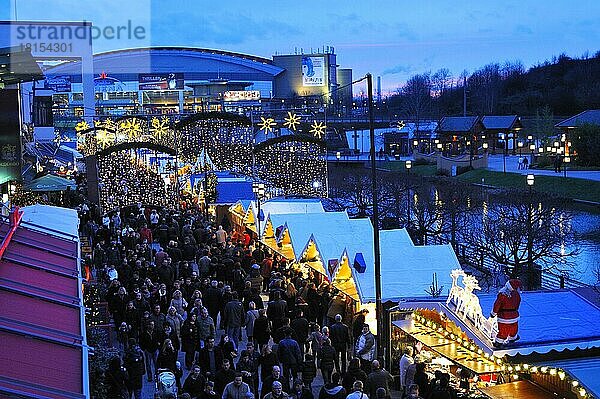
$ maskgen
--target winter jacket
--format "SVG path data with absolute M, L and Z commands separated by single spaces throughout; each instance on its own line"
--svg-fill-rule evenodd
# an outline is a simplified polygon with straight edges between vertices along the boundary
M 354 382 L 358 380 L 362 381 L 365 386 L 367 381 L 368 376 L 360 367 L 352 368 L 354 367 L 349 367 L 346 373 L 343 378 L 342 384 L 347 391 L 351 391 L 353 386 Z
M 241 302 L 237 300 L 232 300 L 227 303 L 223 311 L 223 323 L 225 326 L 230 328 L 241 327 L 245 324 L 245 314 L 243 306 Z
M 376 392 L 378 388 L 385 388 L 386 392 L 386 397 L 390 397 L 390 386 L 393 382 L 393 378 L 389 372 L 383 369 L 376 369 L 369 374 L 367 380 L 367 388 L 369 397 L 376 398 Z
M 368 331 L 368 333 L 363 334 L 358 338 L 357 345 L 357 356 L 364 360 L 372 361 L 374 359 L 375 351 L 375 339 L 372 333 Z
M 341 322 L 336 322 L 329 328 L 330 339 L 333 347 L 337 349 L 346 349 L 348 345 L 351 341 L 350 338 L 350 334 L 348 326 L 347 326 Z
M 249 337 L 253 337 L 254 329 L 254 324 L 259 315 L 258 310 L 248 310 L 246 313 L 245 323 L 246 331 L 246 335 Z
M 291 338 L 285 338 L 280 341 L 278 347 L 278 357 L 282 364 L 291 365 L 296 365 L 302 363 L 302 357 L 301 353 L 300 348 L 297 342 Z
M 213 319 L 209 316 L 204 317 L 200 315 L 197 320 L 199 339 L 204 341 L 210 338 L 215 338 L 215 325 Z
M 252 270 L 248 276 L 247 276 L 245 281 L 250 281 L 251 285 L 251 288 L 253 288 L 260 292 L 264 279 L 260 274 L 260 271 L 256 270 Z
M 305 360 L 302 365 L 302 380 L 307 383 L 312 383 L 312 382 L 316 377 L 317 371 L 314 359 L 309 359 L 311 360 Z
M 324 344 L 319 352 L 319 367 L 326 370 L 329 369 L 333 369 L 335 364 L 336 354 L 336 350 L 330 345 Z
M 246 399 L 246 395 L 250 392 L 250 388 L 248 384 L 243 381 L 240 386 L 236 386 L 234 382 L 229 382 L 225 387 L 222 395 L 222 399 Z
M 124 365 L 126 369 L 129 376 L 129 383 L 128 387 L 130 390 L 137 389 L 141 389 L 143 385 L 142 377 L 145 373 L 145 365 L 144 358 L 142 350 L 139 347 L 135 346 L 126 351 L 124 355 Z
M 331 383 L 323 386 L 319 393 L 319 399 L 346 399 L 346 390 L 340 385 L 338 385 Z
M 193 352 L 198 349 L 199 342 L 199 338 L 198 327 L 196 323 L 192 323 L 190 318 L 184 321 L 184 322 L 181 328 L 181 332 L 182 350 L 185 352 Z
M 258 317 L 254 323 L 254 339 L 260 344 L 266 344 L 269 340 L 271 336 L 270 322 L 267 317 Z

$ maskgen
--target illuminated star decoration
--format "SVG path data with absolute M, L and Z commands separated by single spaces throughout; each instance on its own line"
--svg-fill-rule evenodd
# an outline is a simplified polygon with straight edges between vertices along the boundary
M 397 126 L 398 130 L 402 130 L 405 126 L 405 122 L 402 120 L 397 122 Z
M 325 133 L 326 130 L 326 126 L 324 122 L 320 122 L 314 121 L 311 127 L 310 133 L 312 133 L 316 138 L 321 139 Z
M 77 123 L 75 127 L 76 132 L 81 132 L 90 129 L 90 128 L 89 124 L 85 121 L 81 121 Z
M 301 121 L 301 117 L 288 111 L 287 113 L 287 117 L 285 119 L 284 126 L 291 130 L 295 131 L 300 123 Z
M 120 124 L 120 130 L 123 130 L 128 136 L 130 140 L 137 138 L 141 135 L 142 131 L 142 127 L 139 121 L 135 118 L 131 118 L 124 121 Z
M 160 140 L 166 135 L 169 129 L 169 120 L 167 117 L 163 117 L 160 119 L 154 116 L 151 120 L 151 126 L 149 130 L 156 140 Z
M 261 121 L 259 124 L 259 130 L 265 131 L 265 135 L 268 135 L 269 132 L 273 132 L 276 125 L 276 123 L 274 119 L 269 117 L 270 118 L 267 118 L 261 117 Z
M 113 133 L 108 132 L 104 130 L 98 130 L 96 133 L 96 139 L 98 144 L 100 144 L 104 147 L 110 146 L 111 143 L 114 142 L 115 138 L 115 134 Z

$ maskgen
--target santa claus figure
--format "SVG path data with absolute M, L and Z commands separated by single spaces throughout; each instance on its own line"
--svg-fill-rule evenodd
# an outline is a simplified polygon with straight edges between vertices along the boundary
M 518 332 L 519 310 L 521 299 L 519 291 L 522 286 L 521 282 L 517 279 L 511 279 L 500 290 L 498 294 L 491 313 L 491 317 L 497 317 L 498 327 L 498 332 L 493 346 L 497 348 L 515 341 L 519 339 Z

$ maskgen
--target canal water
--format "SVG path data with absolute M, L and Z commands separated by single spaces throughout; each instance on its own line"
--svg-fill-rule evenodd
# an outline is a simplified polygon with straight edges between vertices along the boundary
M 574 206 L 571 210 L 573 214 L 572 228 L 576 235 L 580 253 L 574 257 L 574 261 L 575 267 L 572 273 L 573 278 L 588 284 L 596 284 L 598 280 L 597 272 L 600 272 L 600 209 L 587 206 Z

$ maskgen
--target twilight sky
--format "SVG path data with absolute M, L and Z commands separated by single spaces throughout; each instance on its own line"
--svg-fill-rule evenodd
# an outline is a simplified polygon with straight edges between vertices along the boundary
M 306 0 L 302 1 L 276 0 L 251 1 L 245 0 L 210 1 L 197 0 L 0 0 L 0 20 L 15 19 L 15 8 L 19 20 L 89 21 L 101 28 L 108 26 L 143 26 L 147 35 L 141 40 L 124 38 L 118 39 L 99 38 L 94 43 L 94 52 L 133 47 L 164 45 L 213 48 L 269 57 L 276 53 L 293 53 L 295 48 L 305 51 L 334 45 L 340 66 L 353 68 L 355 78 L 368 72 L 381 77 L 384 90 L 394 90 L 413 74 L 446 67 L 456 77 L 464 70 L 470 72 L 490 62 L 521 60 L 527 68 L 561 53 L 578 57 L 587 52 L 591 55 L 600 50 L 600 0 L 509 0 L 499 1 L 479 0 L 404 0 L 358 1 Z

